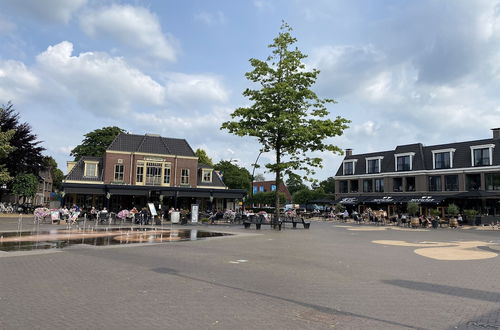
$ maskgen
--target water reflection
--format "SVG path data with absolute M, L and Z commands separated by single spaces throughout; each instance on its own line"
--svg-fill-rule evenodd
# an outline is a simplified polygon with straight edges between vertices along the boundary
M 212 237 L 230 235 L 225 233 L 202 231 L 194 229 L 172 229 L 150 228 L 104 228 L 100 229 L 75 229 L 40 231 L 11 232 L 7 233 L 0 233 L 0 250 L 9 252 L 16 251 L 24 251 L 40 249 L 58 249 L 80 244 L 99 246 L 117 245 L 124 244 L 147 244 L 182 241 L 190 241 Z

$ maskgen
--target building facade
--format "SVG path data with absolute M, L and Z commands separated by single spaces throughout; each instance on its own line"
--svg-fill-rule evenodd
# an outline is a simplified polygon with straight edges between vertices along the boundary
M 402 212 L 408 202 L 416 202 L 420 204 L 422 213 L 426 213 L 432 208 L 444 209 L 449 203 L 455 203 L 462 209 L 475 209 L 482 214 L 500 215 L 500 128 L 493 129 L 493 137 L 489 139 L 462 142 L 431 146 L 424 146 L 420 143 L 398 146 L 394 150 L 354 155 L 350 149 L 346 149 L 346 155 L 335 176 L 336 186 L 336 203 L 341 203 L 359 211 L 367 207 L 385 209 L 391 214 Z
M 261 192 L 268 192 L 275 191 L 276 189 L 276 181 L 257 181 L 252 183 L 252 190 L 253 194 L 255 194 Z M 292 199 L 292 198 L 291 194 L 288 189 L 284 183 L 280 183 L 278 189 L 278 191 L 283 193 L 285 195 L 286 199 L 285 203 L 290 203 Z
M 119 134 L 107 149 L 103 157 L 83 157 L 77 162 L 68 162 L 68 174 L 63 183 L 66 203 L 74 203 L 85 208 L 94 207 L 107 207 L 114 211 L 125 208 L 138 207 L 144 207 L 148 203 L 153 202 L 165 208 L 189 208 L 191 204 L 199 204 L 201 209 L 224 208 L 235 208 L 239 205 L 238 201 L 245 197 L 245 191 L 240 189 L 227 189 L 218 174 L 209 166 L 198 163 L 198 158 L 185 139 L 179 139 L 167 138 L 151 134 L 142 135 L 126 134 Z

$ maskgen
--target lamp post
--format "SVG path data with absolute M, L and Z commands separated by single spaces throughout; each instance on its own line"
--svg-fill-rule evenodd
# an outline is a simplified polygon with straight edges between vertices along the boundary
M 253 190 L 254 176 L 255 170 L 258 165 L 258 161 L 261 155 L 264 151 L 264 149 L 260 149 L 260 151 L 258 155 L 254 164 L 253 165 L 252 177 L 251 190 L 251 197 L 253 197 Z

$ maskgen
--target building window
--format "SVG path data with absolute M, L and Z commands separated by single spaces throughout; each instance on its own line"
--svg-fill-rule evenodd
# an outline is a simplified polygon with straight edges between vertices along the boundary
M 254 194 L 258 192 L 257 187 L 258 186 L 253 186 L 253 192 Z
M 458 175 L 447 175 L 444 177 L 445 181 L 445 191 L 457 191 L 459 190 L 458 183 Z
M 379 173 L 380 171 L 380 159 L 367 159 L 367 173 Z
M 124 166 L 121 164 L 117 164 L 115 165 L 114 176 L 114 181 L 123 181 L 124 179 Z
M 340 193 L 348 193 L 348 181 L 340 181 Z
M 393 178 L 393 191 L 396 192 L 402 192 L 403 190 L 403 179 L 401 178 Z
M 260 192 L 264 192 L 265 190 L 264 191 L 264 186 L 259 186 L 259 190 Z
M 164 180 L 164 184 L 170 184 L 171 176 L 171 168 L 169 167 L 165 167 L 164 170 L 164 177 L 163 175 Z
M 404 156 L 401 156 L 397 157 L 397 171 L 410 171 L 411 169 L 411 157 L 408 155 Z
M 359 190 L 359 185 L 358 180 L 351 180 L 350 183 L 350 192 L 353 193 L 357 193 Z
M 151 162 L 147 162 L 146 165 L 146 185 L 161 185 L 162 165 L 162 163 Z
M 441 182 L 441 176 L 430 176 L 429 179 L 429 191 L 442 191 Z
M 440 153 L 435 153 L 434 156 L 434 168 L 437 169 L 444 169 L 451 168 L 450 157 L 450 153 L 448 152 L 444 152 Z
M 485 176 L 486 182 L 486 189 L 489 190 L 500 190 L 500 173 L 494 173 L 490 174 L 486 174 Z
M 273 184 L 271 186 L 271 191 L 276 191 L 276 186 L 277 185 Z
M 189 178 L 190 170 L 188 169 L 182 169 L 181 172 L 181 185 L 188 185 L 189 183 Z
M 344 171 L 344 175 L 353 175 L 354 173 L 354 165 L 355 161 L 344 161 L 343 166 Z
M 384 192 L 384 179 L 376 179 L 374 180 L 375 186 L 375 192 Z
M 487 166 L 492 165 L 493 152 L 494 144 L 488 144 L 490 145 L 471 146 L 471 152 L 472 166 Z
M 363 191 L 366 192 L 373 192 L 373 180 L 371 179 L 366 179 L 364 180 L 363 181 Z
M 136 182 L 139 183 L 143 183 L 144 179 L 144 163 L 140 162 L 137 163 L 136 172 Z
M 97 177 L 97 168 L 98 164 L 96 163 L 89 163 L 85 162 L 85 172 L 84 170 L 85 175 L 83 176 L 88 177 Z
M 407 177 L 405 178 L 406 182 L 405 189 L 407 191 L 415 191 L 415 177 Z
M 466 187 L 468 191 L 475 191 L 480 189 L 481 185 L 481 175 L 479 174 L 467 174 L 466 177 Z
M 210 169 L 203 169 L 202 172 L 202 182 L 212 182 L 212 170 Z

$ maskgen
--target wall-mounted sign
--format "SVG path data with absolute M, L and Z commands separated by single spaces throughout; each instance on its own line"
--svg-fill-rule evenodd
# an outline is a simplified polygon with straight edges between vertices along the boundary
M 145 162 L 146 161 L 150 161 L 163 162 L 166 160 L 164 158 L 158 157 L 144 157 Z
M 197 204 L 192 204 L 191 207 L 191 221 L 192 223 L 196 223 L 198 222 L 199 210 L 199 205 Z

